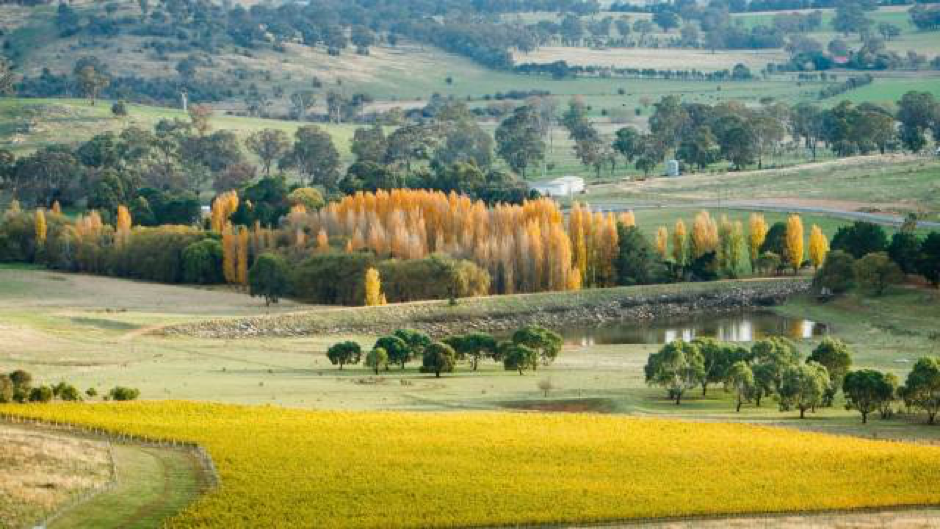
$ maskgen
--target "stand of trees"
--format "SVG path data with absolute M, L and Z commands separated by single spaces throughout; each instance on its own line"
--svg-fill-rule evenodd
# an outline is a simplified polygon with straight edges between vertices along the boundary
M 698 338 L 690 342 L 674 341 L 649 356 L 645 369 L 647 384 L 664 388 L 669 398 L 679 405 L 687 391 L 700 387 L 706 396 L 709 384 L 721 384 L 725 392 L 733 393 L 736 411 L 740 412 L 742 405 L 752 403 L 759 408 L 763 400 L 773 398 L 781 411 L 799 410 L 801 419 L 818 408 L 834 406 L 836 395 L 841 391 L 847 408 L 857 410 L 865 424 L 871 412 L 878 412 L 882 419 L 889 419 L 903 408 L 908 414 L 920 410 L 926 411 L 928 423 L 933 424 L 940 405 L 940 360 L 933 357 L 922 358 L 915 364 L 902 386 L 896 375 L 871 369 L 852 370 L 852 355 L 847 345 L 836 338 L 825 338 L 803 362 L 797 345 L 783 338 L 773 337 L 755 341 L 750 349 L 705 338 Z
M 476 372 L 481 361 L 490 360 L 502 364 L 505 370 L 517 371 L 521 376 L 527 371 L 536 371 L 540 365 L 545 366 L 550 365 L 562 350 L 562 337 L 553 331 L 539 326 L 531 325 L 516 330 L 508 340 L 499 341 L 489 334 L 478 332 L 462 335 L 452 335 L 436 341 L 423 332 L 410 329 L 399 329 L 390 335 L 379 337 L 371 350 L 365 354 L 366 365 L 378 376 L 380 370 L 389 371 L 396 365 L 402 372 L 411 361 L 421 361 L 420 373 L 432 373 L 438 378 L 443 373 L 453 372 L 458 362 L 466 362 Z M 330 347 L 327 352 L 328 359 L 341 370 L 346 365 L 358 364 L 363 355 L 360 344 L 353 342 L 341 342 Z

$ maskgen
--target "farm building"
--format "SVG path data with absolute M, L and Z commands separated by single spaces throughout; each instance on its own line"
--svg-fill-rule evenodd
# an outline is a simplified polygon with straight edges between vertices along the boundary
M 584 178 L 573 176 L 566 176 L 543 182 L 537 182 L 530 184 L 530 188 L 537 191 L 544 196 L 570 196 L 576 194 L 583 193 L 585 188 Z

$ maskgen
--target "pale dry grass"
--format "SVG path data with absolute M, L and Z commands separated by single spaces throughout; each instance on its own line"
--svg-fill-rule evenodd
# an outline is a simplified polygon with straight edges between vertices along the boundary
M 706 519 L 695 519 L 642 523 L 643 527 L 655 529 L 738 529 L 759 527 L 763 528 L 796 529 L 834 528 L 841 529 L 920 529 L 940 527 L 940 510 L 932 509 L 909 509 L 911 510 L 861 511 L 854 513 L 834 513 L 752 516 Z M 623 529 L 637 527 L 637 524 L 608 524 L 597 526 L 583 526 L 592 528 Z M 580 529 L 580 525 L 569 529 Z
M 106 484 L 111 478 L 110 458 L 107 446 L 104 442 L 78 438 L 6 425 L 0 425 L 0 527 L 21 527 L 68 501 L 73 495 Z
M 596 49 L 569 47 L 554 47 L 548 46 L 527 54 L 515 53 L 515 60 L 519 63 L 550 63 L 555 61 L 564 60 L 570 65 L 590 66 L 668 69 L 680 70 L 695 69 L 702 71 L 712 71 L 732 68 L 737 63 L 744 64 L 753 70 L 758 70 L 766 66 L 767 62 L 778 62 L 786 60 L 786 55 L 782 50 L 734 51 L 718 51 L 714 53 L 707 50 L 667 48 L 624 48 Z

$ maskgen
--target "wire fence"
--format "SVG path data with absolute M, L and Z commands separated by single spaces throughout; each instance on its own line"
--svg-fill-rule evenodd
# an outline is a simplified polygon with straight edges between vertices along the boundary
M 108 481 L 73 496 L 63 504 L 41 514 L 37 523 L 28 526 L 34 528 L 44 528 L 73 508 L 92 499 L 97 496 L 116 487 L 120 483 L 114 455 L 114 444 L 131 445 L 153 448 L 183 450 L 191 453 L 201 470 L 201 474 L 206 480 L 204 484 L 207 490 L 217 488 L 220 482 L 217 470 L 211 456 L 205 448 L 193 442 L 128 434 L 90 426 L 80 426 L 71 423 L 30 418 L 8 413 L 0 413 L 0 422 L 16 426 L 24 426 L 62 432 L 70 435 L 101 440 L 107 443 L 110 477 Z

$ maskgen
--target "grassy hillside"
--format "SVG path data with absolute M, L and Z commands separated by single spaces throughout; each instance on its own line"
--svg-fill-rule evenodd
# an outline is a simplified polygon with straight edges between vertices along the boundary
M 592 187 L 584 200 L 597 204 L 628 203 L 679 205 L 692 201 L 726 202 L 732 208 L 735 201 L 753 203 L 764 201 L 780 206 L 802 206 L 854 211 L 918 212 L 936 214 L 940 209 L 939 163 L 933 159 L 902 155 L 894 155 L 886 157 L 874 156 L 836 160 L 785 169 L 716 174 L 695 174 L 674 178 L 662 178 L 641 182 L 623 182 Z
M 112 115 L 110 101 L 99 101 L 94 107 L 86 100 L 68 99 L 0 98 L 0 146 L 21 154 L 51 143 L 75 144 L 87 140 L 96 134 L 108 131 L 117 132 L 129 126 L 151 129 L 160 119 L 178 119 L 189 120 L 189 116 L 180 110 L 142 105 L 128 105 L 128 117 L 119 117 Z M 304 123 L 293 121 L 231 116 L 218 112 L 210 122 L 214 129 L 232 130 L 243 138 L 252 132 L 266 128 L 280 129 L 290 134 Z M 348 160 L 351 155 L 349 145 L 356 125 L 319 124 L 331 134 L 342 156 Z

